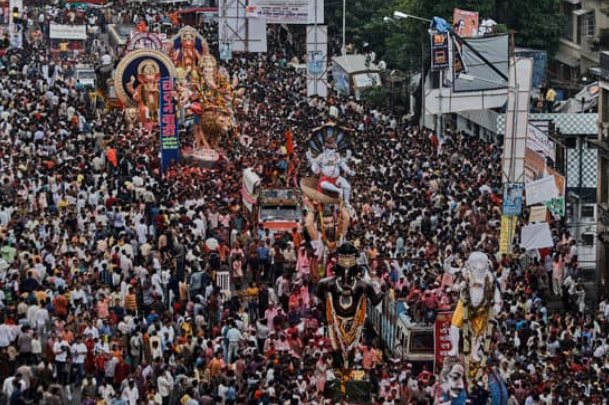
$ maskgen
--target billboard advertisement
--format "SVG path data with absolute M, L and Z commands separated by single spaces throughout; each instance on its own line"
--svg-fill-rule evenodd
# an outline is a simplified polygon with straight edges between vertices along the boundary
M 454 30 L 456 34 L 462 37 L 467 38 L 477 36 L 479 16 L 478 12 L 467 11 L 461 9 L 455 8 L 453 12 L 453 20 Z
M 503 206 L 503 215 L 510 216 L 520 216 L 522 212 L 522 209 L 524 186 L 522 183 L 504 183 Z
M 438 71 L 446 69 L 449 67 L 449 36 L 447 33 L 441 34 L 442 33 L 431 34 L 431 71 Z

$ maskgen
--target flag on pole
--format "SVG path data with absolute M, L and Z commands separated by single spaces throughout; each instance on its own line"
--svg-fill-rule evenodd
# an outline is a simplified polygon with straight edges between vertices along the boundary
M 293 136 L 291 130 L 287 130 L 285 133 L 286 141 L 286 146 L 288 155 L 292 155 L 294 153 Z

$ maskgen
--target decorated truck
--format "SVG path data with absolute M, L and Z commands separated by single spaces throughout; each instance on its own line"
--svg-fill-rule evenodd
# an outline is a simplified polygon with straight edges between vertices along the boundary
M 261 228 L 268 231 L 275 241 L 282 239 L 286 239 L 294 228 L 299 229 L 302 215 L 300 203 L 300 193 L 298 189 L 290 188 L 270 188 L 262 186 L 260 178 L 253 169 L 249 168 L 243 171 L 242 189 L 241 192 L 245 215 L 248 220 L 253 223 L 257 223 Z
M 413 370 L 418 374 L 425 366 L 429 371 L 434 370 L 434 366 L 441 366 L 442 355 L 447 349 L 438 349 L 438 342 L 444 343 L 441 332 L 438 327 L 440 323 L 429 325 L 422 323 L 412 323 L 405 315 L 404 303 L 396 300 L 392 297 L 388 297 L 377 307 L 368 306 L 368 319 L 375 334 L 381 342 L 386 355 L 393 358 L 407 361 L 413 365 Z M 440 313 L 437 321 L 446 319 L 445 315 Z

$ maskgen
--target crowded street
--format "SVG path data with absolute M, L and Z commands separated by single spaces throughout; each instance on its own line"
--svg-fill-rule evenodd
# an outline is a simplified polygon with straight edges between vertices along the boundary
M 233 52 L 230 58 L 221 57 L 218 21 L 188 21 L 182 6 L 115 2 L 112 6 L 82 8 L 23 2 L 17 19 L 23 36 L 21 46 L 13 46 L 11 33 L 4 31 L 0 74 L 0 404 L 165 405 L 463 404 L 500 405 L 606 404 L 609 399 L 609 302 L 591 298 L 581 281 L 577 242 L 562 215 L 546 213 L 552 246 L 532 248 L 522 240 L 533 206 L 524 206 L 514 221 L 508 252 L 501 250 L 504 193 L 502 143 L 469 134 L 447 124 L 439 133 L 431 122 L 422 127 L 418 114 L 372 103 L 329 86 L 325 97 L 307 95 L 308 75 L 293 67 L 307 61 L 304 29 L 287 38 L 280 29 L 267 29 L 267 52 Z M 135 31 L 167 38 L 171 48 L 129 48 L 112 40 L 111 25 L 132 24 Z M 98 28 L 81 42 L 50 38 L 55 26 L 75 27 L 82 23 Z M 446 348 L 439 363 L 440 320 L 446 319 Z M 84 65 L 95 71 L 95 88 L 84 86 Z M 430 337 L 413 344 L 417 332 Z M 475 307 L 479 287 L 483 304 Z

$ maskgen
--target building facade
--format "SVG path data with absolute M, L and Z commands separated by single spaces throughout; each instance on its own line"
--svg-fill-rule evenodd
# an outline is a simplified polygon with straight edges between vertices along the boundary
M 596 140 L 590 142 L 598 151 L 598 164 L 597 175 L 598 179 L 597 198 L 597 234 L 598 238 L 597 249 L 597 267 L 599 274 L 599 282 L 601 295 L 605 297 L 609 296 L 609 52 L 602 52 L 601 57 L 601 67 L 603 74 L 600 83 L 601 87 L 601 91 L 599 103 L 598 136 Z
M 561 12 L 567 19 L 567 28 L 566 33 L 560 40 L 559 49 L 555 56 L 551 69 L 561 79 L 567 81 L 577 80 L 578 76 L 584 74 L 592 68 L 597 69 L 600 64 L 600 52 L 604 49 L 609 49 L 609 6 L 607 0 L 562 0 L 560 6 Z
M 566 178 L 566 213 L 568 230 L 578 243 L 578 258 L 582 268 L 590 271 L 596 268 L 597 250 L 597 221 L 596 212 L 597 190 L 602 180 L 597 176 L 598 158 L 598 149 L 589 142 L 598 138 L 597 113 L 577 114 L 553 113 L 551 114 L 529 114 L 529 122 L 548 133 L 548 123 L 553 123 L 555 131 L 556 162 L 553 167 Z M 502 144 L 505 130 L 505 115 L 491 110 L 476 110 L 456 113 L 456 129 L 487 141 Z

